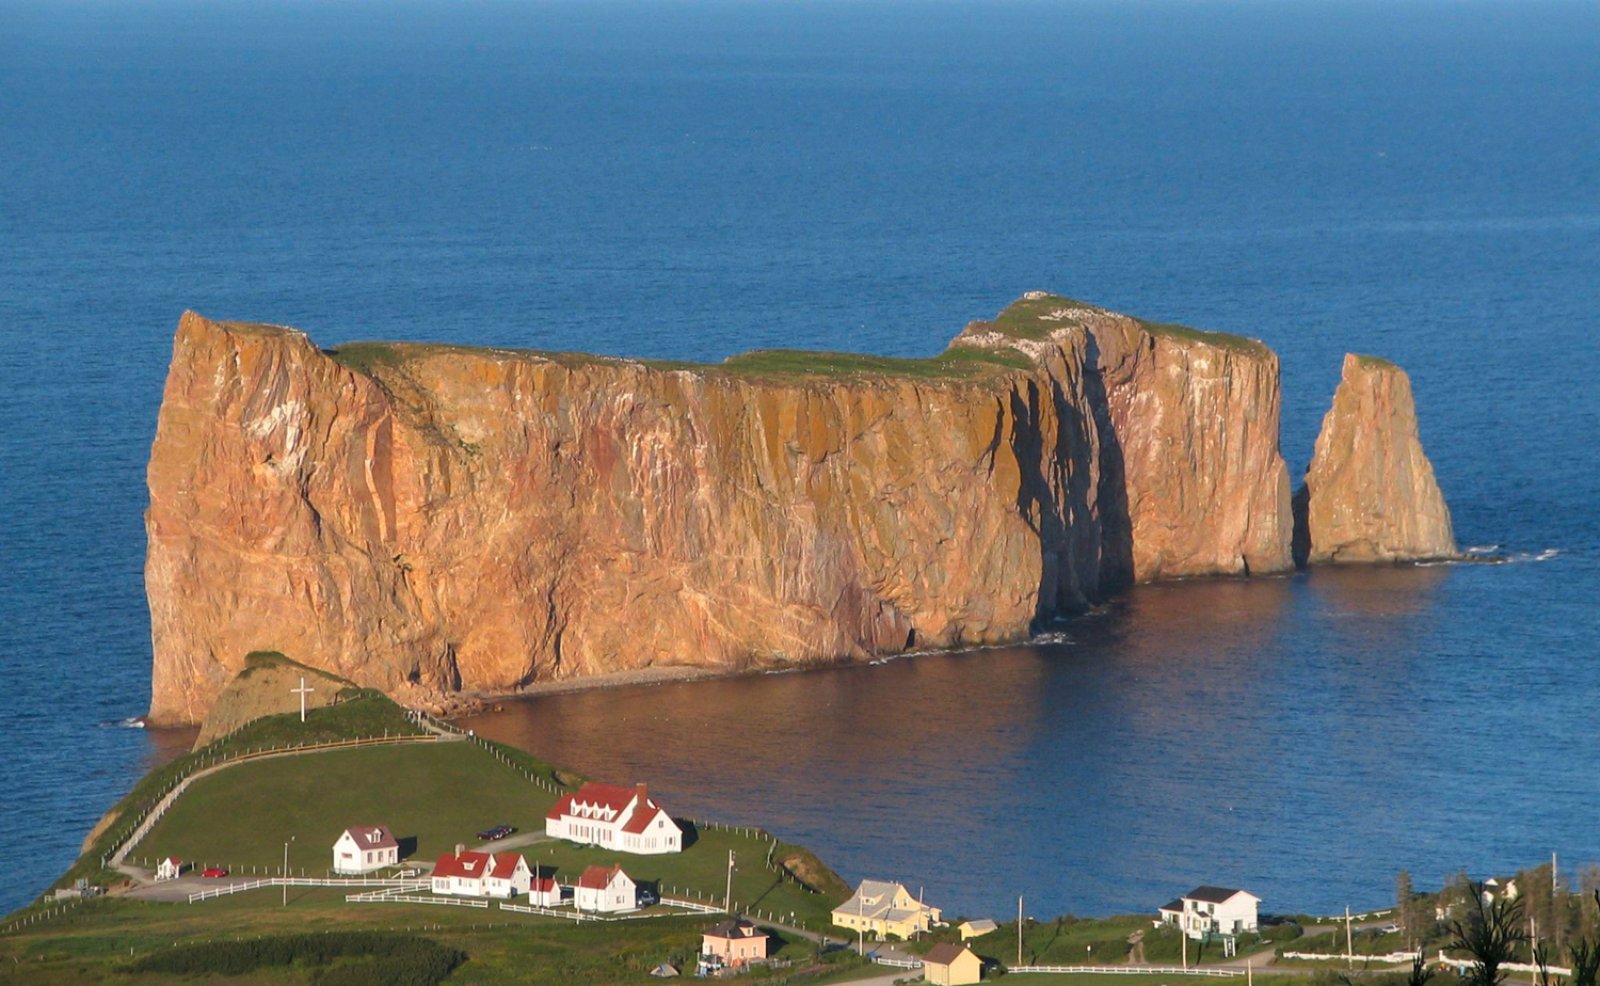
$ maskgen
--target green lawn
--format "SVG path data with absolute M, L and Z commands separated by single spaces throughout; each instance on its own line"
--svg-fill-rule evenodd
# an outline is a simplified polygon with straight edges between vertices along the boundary
M 1120 975 L 1068 974 L 1030 974 L 1007 977 L 1005 981 L 1020 986 L 1245 986 L 1246 978 L 1242 971 L 1238 977 L 1222 978 L 1174 975 L 1148 975 L 1138 974 Z M 1288 974 L 1264 975 L 1258 972 L 1253 977 L 1254 986 L 1313 986 L 1311 977 Z
M 630 877 L 640 882 L 659 883 L 663 893 L 682 895 L 687 889 L 719 907 L 725 895 L 728 853 L 734 851 L 733 902 L 742 910 L 758 909 L 787 919 L 793 913 L 796 923 L 822 933 L 830 928 L 829 911 L 849 894 L 813 893 L 783 877 L 781 871 L 766 864 L 770 841 L 759 835 L 744 835 L 737 831 L 716 829 L 700 832 L 695 842 L 681 853 L 652 856 L 637 856 L 560 842 L 532 845 L 525 850 L 531 864 L 542 866 L 547 874 L 553 865 L 561 879 L 574 879 L 587 866 L 621 863 Z
M 171 981 L 162 975 L 120 972 L 126 961 L 173 945 L 319 930 L 373 929 L 418 934 L 466 952 L 470 959 L 446 981 L 451 984 L 573 983 L 614 984 L 655 982 L 646 972 L 661 960 L 686 961 L 699 946 L 700 931 L 716 919 L 703 916 L 670 917 L 629 922 L 583 924 L 498 911 L 405 904 L 345 904 L 341 890 L 293 888 L 286 908 L 277 889 L 254 891 L 193 905 L 147 903 L 118 897 L 87 902 L 69 916 L 22 932 L 0 936 L 0 983 L 76 986 L 90 982 L 148 986 Z M 309 983 L 312 975 L 306 970 L 265 970 L 244 978 L 196 977 L 194 983 Z M 815 950 L 804 942 L 788 945 L 783 954 L 809 965 Z M 831 971 L 794 980 L 797 984 L 838 981 Z M 847 968 L 856 964 L 849 956 L 833 956 Z
M 100 859 L 132 830 L 139 814 L 160 799 L 176 780 L 203 766 L 250 750 L 373 736 L 418 734 L 424 732 L 406 719 L 405 710 L 375 690 L 358 689 L 339 705 L 311 710 L 302 724 L 297 714 L 274 715 L 258 719 L 226 737 L 149 772 L 111 809 L 88 840 L 81 857 L 51 886 L 69 886 L 79 877 L 108 886 L 122 881 L 121 874 L 101 868 Z
M 415 839 L 411 858 L 430 862 L 459 843 L 476 844 L 475 833 L 498 823 L 512 824 L 522 831 L 542 831 L 543 817 L 555 798 L 476 745 L 464 741 L 339 750 L 244 763 L 194 782 L 131 855 L 155 860 L 170 854 L 199 863 L 219 863 L 243 873 L 251 866 L 276 872 L 283 862 L 283 843 L 293 835 L 289 865 L 321 876 L 331 865 L 331 846 L 343 829 L 354 824 L 386 824 L 407 849 Z
M 458 843 L 476 844 L 475 832 L 503 822 L 526 832 L 542 832 L 544 815 L 556 799 L 474 743 L 458 742 L 342 750 L 246 763 L 196 781 L 132 854 L 138 860 L 154 860 L 170 854 L 200 864 L 222 864 L 239 873 L 279 871 L 284 843 L 291 835 L 290 866 L 320 875 L 331 865 L 331 845 L 345 827 L 355 824 L 387 824 L 400 840 L 415 839 L 414 859 L 429 862 Z M 515 849 L 564 880 L 573 880 L 587 866 L 621 863 L 632 878 L 680 893 L 691 890 L 718 903 L 723 899 L 729 850 L 735 853 L 733 896 L 738 905 L 794 918 L 819 931 L 828 927 L 828 910 L 847 894 L 835 886 L 833 894 L 812 893 L 766 862 L 772 841 L 762 833 L 713 829 L 702 831 L 683 853 L 642 857 L 562 842 L 539 843 Z

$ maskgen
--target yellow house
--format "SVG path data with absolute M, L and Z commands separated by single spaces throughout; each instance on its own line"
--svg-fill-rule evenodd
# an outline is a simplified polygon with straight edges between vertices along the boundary
M 962 986 L 979 983 L 982 977 L 983 961 L 964 944 L 942 943 L 930 950 L 923 960 L 923 971 L 926 982 L 935 986 Z
M 831 912 L 834 925 L 883 939 L 891 935 L 908 940 L 915 932 L 926 932 L 940 920 L 940 909 L 927 906 L 911 895 L 904 886 L 896 882 L 863 880 L 853 896 Z

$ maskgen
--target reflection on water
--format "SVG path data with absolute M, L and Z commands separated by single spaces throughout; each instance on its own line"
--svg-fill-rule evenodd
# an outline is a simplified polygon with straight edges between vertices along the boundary
M 1504 609 L 1515 580 L 1471 566 L 1323 571 L 1295 578 L 1199 581 L 1138 588 L 1106 610 L 1065 625 L 1065 642 L 915 657 L 887 664 L 542 696 L 464 722 L 482 733 L 617 783 L 647 780 L 679 814 L 758 824 L 817 849 L 849 879 L 875 875 L 905 880 L 956 911 L 1001 913 L 1017 893 L 1027 893 L 1040 913 L 1145 910 L 1198 882 L 1245 885 L 1265 897 L 1267 908 L 1325 910 L 1382 903 L 1401 866 L 1428 882 L 1465 865 L 1478 871 L 1533 862 L 1557 848 L 1574 861 L 1599 855 L 1588 816 L 1600 788 L 1600 759 L 1592 744 L 1557 744 L 1599 699 L 1593 679 L 1574 684 L 1560 675 L 1561 656 L 1512 631 Z M 1544 792 L 1536 809 L 1521 805 L 1518 825 L 1505 824 L 1505 809 L 1533 781 Z M 1523 725 L 1536 706 L 1565 716 L 1564 724 Z

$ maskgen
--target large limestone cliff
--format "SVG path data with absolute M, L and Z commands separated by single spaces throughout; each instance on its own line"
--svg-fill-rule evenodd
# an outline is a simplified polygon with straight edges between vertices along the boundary
M 1420 441 L 1412 391 L 1408 374 L 1392 363 L 1373 357 L 1346 354 L 1341 379 L 1318 436 L 1311 464 L 1297 499 L 1305 516 L 1295 553 L 1306 562 L 1388 562 L 1453 557 L 1457 552 L 1448 509 Z
M 190 312 L 180 322 L 149 469 L 147 581 L 155 656 L 151 720 L 161 723 L 198 721 L 250 652 L 269 649 L 421 705 L 459 691 L 508 691 L 530 682 L 665 664 L 724 666 L 801 662 L 1019 639 L 1037 619 L 1075 610 L 1130 579 L 1285 569 L 1291 565 L 1288 477 L 1279 452 L 1277 358 L 1257 342 L 1145 323 L 1053 296 L 1034 294 L 962 334 L 944 355 L 926 360 L 758 352 L 712 367 L 444 346 L 358 344 L 325 354 L 294 329 L 211 321 Z

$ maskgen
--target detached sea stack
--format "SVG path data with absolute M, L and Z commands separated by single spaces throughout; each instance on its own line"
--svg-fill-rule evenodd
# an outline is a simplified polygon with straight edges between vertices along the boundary
M 1316 442 L 1313 458 L 1296 505 L 1305 513 L 1304 534 L 1298 539 L 1296 554 L 1303 562 L 1378 562 L 1449 558 L 1457 555 L 1449 511 L 1420 441 L 1410 377 L 1398 366 L 1376 357 L 1350 354 L 1344 358 L 1341 380 Z
M 252 651 L 272 650 L 416 705 L 436 704 L 458 691 L 508 692 L 532 682 L 659 665 L 737 667 L 805 662 L 1021 639 L 1038 620 L 1079 609 L 1132 580 L 1290 569 L 1292 525 L 1288 475 L 1279 448 L 1278 358 L 1260 342 L 1138 320 L 1037 292 L 962 332 L 942 355 L 920 361 L 822 353 L 752 352 L 712 366 L 497 349 L 365 342 L 323 352 L 298 330 L 182 317 L 149 468 L 147 587 L 154 631 L 153 722 L 197 722 Z

